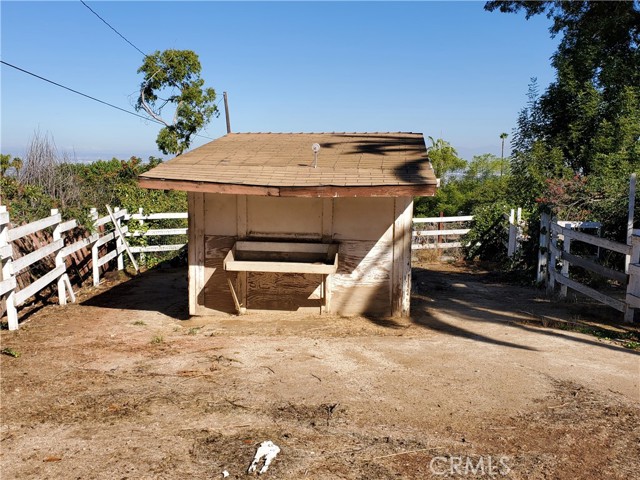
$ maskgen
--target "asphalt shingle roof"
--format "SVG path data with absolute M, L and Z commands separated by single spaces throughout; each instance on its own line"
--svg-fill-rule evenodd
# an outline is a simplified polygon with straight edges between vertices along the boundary
M 394 189 L 413 195 L 434 195 L 437 181 L 430 163 L 422 133 L 231 133 L 162 164 L 140 176 L 140 185 L 152 188 L 170 188 L 197 191 L 218 191 L 226 193 L 251 193 L 254 186 L 255 194 L 295 196 L 335 196 L 359 194 L 366 196 L 368 190 L 372 196 L 394 196 Z M 311 146 L 317 142 L 321 147 L 318 155 L 317 168 L 313 168 L 314 156 Z

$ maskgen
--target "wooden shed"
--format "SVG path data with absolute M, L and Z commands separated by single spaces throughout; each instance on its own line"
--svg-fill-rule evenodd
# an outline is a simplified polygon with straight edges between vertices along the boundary
M 435 195 L 437 182 L 427 155 L 423 134 L 413 133 L 232 133 L 166 162 L 140 176 L 139 184 L 146 188 L 183 190 L 188 192 L 189 214 L 189 308 L 191 316 L 241 312 L 246 310 L 317 311 L 346 315 L 359 314 L 409 316 L 410 306 L 411 268 L 411 232 L 414 196 Z

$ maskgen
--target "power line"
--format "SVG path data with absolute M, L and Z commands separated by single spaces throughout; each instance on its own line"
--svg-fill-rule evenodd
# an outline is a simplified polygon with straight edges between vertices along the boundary
M 152 118 L 146 117 L 104 101 L 97 98 L 61 84 L 14 65 L 0 59 L 0 63 L 1 63 L 24 73 L 64 89 L 76 94 L 90 99 L 97 102 L 126 113 L 135 116 L 144 120 L 153 122 L 161 125 L 165 125 L 163 123 Z M 193 134 L 195 136 L 211 140 L 213 140 L 213 138 L 208 137 L 198 134 Z
M 82 0 L 79 1 L 96 16 L 112 30 L 126 42 L 130 45 L 145 57 L 148 56 L 139 48 L 130 41 L 103 18 L 89 6 Z

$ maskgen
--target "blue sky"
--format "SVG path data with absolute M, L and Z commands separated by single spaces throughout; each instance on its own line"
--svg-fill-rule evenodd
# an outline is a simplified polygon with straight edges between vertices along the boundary
M 524 16 L 483 11 L 484 2 L 86 2 L 144 53 L 171 48 L 194 50 L 199 56 L 206 85 L 215 88 L 221 101 L 223 91 L 228 91 L 232 130 L 245 132 L 412 131 L 449 140 L 465 158 L 482 153 L 500 154 L 500 132 L 512 133 L 519 110 L 525 105 L 528 80 L 535 76 L 543 89 L 555 76 L 549 62 L 558 42 L 548 36 L 549 19 L 542 17 L 525 20 Z M 47 78 L 131 111 L 142 77 L 136 73 L 143 56 L 109 29 L 80 2 L 15 2 L 1 1 L 1 59 Z M 1 65 L 1 152 L 22 156 L 35 130 L 52 135 L 59 150 L 82 160 L 101 158 L 161 155 L 154 144 L 159 126 L 94 102 Z M 223 112 L 201 134 L 215 139 L 226 132 Z M 193 148 L 209 141 L 201 138 L 194 140 Z

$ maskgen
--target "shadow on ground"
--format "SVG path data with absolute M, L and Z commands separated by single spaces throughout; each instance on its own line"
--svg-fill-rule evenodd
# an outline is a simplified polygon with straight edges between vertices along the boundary
M 118 283 L 101 293 L 81 302 L 82 305 L 115 309 L 126 309 L 158 312 L 178 320 L 185 320 L 189 319 L 188 306 L 188 290 L 187 267 L 176 267 L 166 268 L 160 266 L 132 276 L 124 282 Z
M 476 332 L 483 331 L 481 324 L 506 324 L 525 331 L 556 338 L 560 338 L 636 355 L 640 353 L 617 344 L 570 334 L 558 329 L 536 327 L 533 320 L 548 315 L 568 321 L 579 319 L 596 322 L 599 326 L 598 330 L 613 339 L 630 334 L 636 338 L 640 329 L 637 325 L 622 324 L 614 320 L 615 313 L 606 307 L 595 304 L 583 305 L 550 301 L 543 291 L 534 288 L 505 284 L 498 281 L 495 275 L 490 272 L 446 269 L 440 263 L 432 266 L 413 268 L 411 319 L 415 324 L 447 334 L 513 348 L 536 350 L 528 346 L 515 344 L 491 338 Z M 445 321 L 439 313 L 444 313 L 456 318 L 455 322 Z

